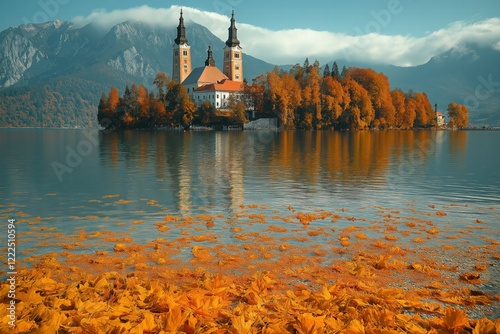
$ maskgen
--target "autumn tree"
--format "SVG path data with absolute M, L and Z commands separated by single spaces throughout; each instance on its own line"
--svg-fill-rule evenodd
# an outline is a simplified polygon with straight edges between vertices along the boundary
M 431 104 L 428 99 L 426 93 L 416 93 L 414 99 L 416 103 L 416 108 L 415 113 L 416 111 L 415 121 L 414 125 L 418 127 L 426 127 L 431 125 L 432 118 L 434 114 L 434 111 Z
M 299 64 L 297 63 L 290 69 L 289 74 L 293 76 L 299 84 L 302 84 L 305 72 L 303 67 Z
M 379 125 L 383 127 L 390 127 L 394 125 L 395 110 L 390 93 L 390 85 L 387 77 L 381 73 L 378 73 L 372 69 L 350 68 L 348 71 L 347 75 L 360 84 L 367 90 L 370 96 L 375 113 L 375 118 L 378 122 L 375 126 Z
M 468 126 L 468 110 L 464 105 L 458 104 L 452 102 L 452 103 L 449 104 L 447 109 L 449 118 L 450 118 L 450 126 L 453 127 L 463 128 Z
M 264 74 L 252 79 L 252 85 L 244 84 L 244 93 L 247 99 L 251 100 L 250 104 L 252 104 L 255 110 L 263 111 L 265 108 L 265 94 L 264 96 L 266 78 Z
M 170 81 L 169 77 L 164 72 L 160 72 L 158 73 L 157 73 L 153 82 L 153 84 L 157 87 L 158 91 L 158 99 L 160 100 L 164 100 L 165 98 L 165 91 L 167 88 Z
M 142 128 L 145 127 L 149 127 L 150 111 L 150 101 L 147 88 L 146 88 L 142 85 L 140 85 L 138 89 L 137 98 L 137 102 L 139 106 L 139 109 L 137 117 L 138 119 L 138 126 Z
M 344 104 L 344 108 L 343 112 L 339 118 L 339 128 L 362 129 L 369 127 L 375 116 L 375 112 L 370 97 L 369 92 L 360 84 L 348 76 L 342 80 L 345 93 Z
M 341 83 L 335 79 L 331 76 L 323 77 L 322 88 L 322 112 L 323 122 L 325 126 L 333 126 L 337 121 L 343 110 L 343 106 L 345 101 L 344 91 Z
M 404 117 L 406 113 L 406 110 L 405 95 L 402 90 L 398 89 L 397 89 L 390 92 L 392 101 L 393 104 L 395 109 L 394 126 L 398 128 L 401 128 L 403 124 Z
M 273 108 L 278 115 L 280 123 L 286 128 L 294 128 L 294 116 L 296 108 L 298 107 L 301 101 L 301 93 L 299 84 L 295 78 L 290 74 L 286 73 L 280 76 L 275 71 L 267 73 L 267 83 L 270 97 L 273 104 Z
M 210 125 L 214 119 L 216 109 L 211 102 L 207 100 L 202 105 L 198 107 L 197 112 L 197 117 L 200 123 L 204 125 Z
M 317 71 L 316 67 L 312 66 L 307 74 L 305 82 L 305 86 L 302 91 L 302 123 L 305 128 L 314 128 L 318 129 L 322 128 L 322 117 L 321 94 L 320 96 L 321 88 L 320 74 Z
M 170 114 L 167 114 L 166 110 L 165 105 L 161 100 L 155 99 L 150 105 L 150 113 L 152 116 L 152 120 L 153 118 L 152 124 L 150 124 L 151 127 L 155 127 L 172 126 L 173 124 L 172 122 L 173 120 Z
M 171 81 L 168 86 L 168 92 L 166 96 L 167 104 L 167 112 L 172 112 L 174 120 L 177 124 L 187 127 L 192 123 L 195 109 L 195 105 L 188 95 L 185 87 L 181 84 Z
M 118 107 L 120 100 L 118 89 L 116 87 L 112 86 L 109 93 L 108 99 L 109 107 L 113 110 L 114 110 Z
M 244 102 L 241 101 L 237 101 L 232 109 L 231 109 L 233 113 L 231 119 L 233 123 L 240 125 L 242 125 L 247 122 L 247 120 L 245 114 L 245 106 Z
M 414 98 L 414 94 L 410 93 L 406 93 L 408 94 L 405 94 L 405 113 L 403 114 L 402 121 L 400 127 L 404 129 L 409 129 L 413 128 L 416 116 L 417 103 Z
M 123 96 L 120 100 L 120 102 L 116 110 L 116 114 L 118 119 L 118 126 L 125 128 L 133 128 L 137 126 L 138 115 L 140 110 L 140 106 L 137 101 L 138 93 L 138 88 L 136 84 L 132 84 L 131 88 L 127 85 Z
M 120 101 L 119 94 L 118 90 L 113 86 L 112 86 L 109 93 L 108 97 L 103 93 L 99 103 L 98 110 L 98 121 L 100 125 L 106 128 L 110 128 L 116 126 L 118 121 L 116 113 L 116 110 L 119 105 Z

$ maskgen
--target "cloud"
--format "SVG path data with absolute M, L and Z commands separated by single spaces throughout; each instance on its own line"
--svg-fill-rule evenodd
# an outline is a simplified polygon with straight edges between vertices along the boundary
M 469 22 L 461 21 L 452 23 L 445 27 L 421 37 L 372 33 L 356 36 L 325 31 L 318 31 L 307 29 L 294 29 L 274 31 L 237 21 L 238 35 L 245 52 L 253 56 L 274 64 L 288 64 L 301 63 L 305 58 L 325 60 L 344 60 L 397 65 L 402 66 L 413 66 L 425 63 L 434 56 L 454 48 L 462 47 L 469 43 L 500 48 L 500 18 L 492 18 L 478 22 Z M 91 23 L 105 30 L 123 21 L 132 20 L 173 28 L 178 22 L 180 6 L 159 9 L 145 6 L 108 12 L 104 10 L 97 10 L 87 16 L 74 17 L 73 22 L 80 26 Z M 184 17 L 187 26 L 191 20 L 206 27 L 222 40 L 226 40 L 229 21 L 227 16 L 183 6 Z

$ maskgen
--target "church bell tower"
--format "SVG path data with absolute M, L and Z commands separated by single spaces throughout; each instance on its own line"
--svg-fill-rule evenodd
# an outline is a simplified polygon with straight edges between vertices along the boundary
M 229 28 L 229 32 L 228 39 L 225 44 L 224 53 L 223 72 L 230 80 L 238 82 L 243 82 L 243 75 L 242 48 L 240 47 L 240 43 L 237 37 L 237 28 L 235 27 L 234 10 L 232 12 L 231 24 Z
M 179 24 L 177 28 L 177 37 L 174 42 L 173 49 L 173 61 L 172 80 L 177 82 L 181 84 L 192 71 L 192 66 L 190 48 L 188 44 L 188 40 L 186 36 L 183 15 L 182 9 L 181 9 L 179 21 Z

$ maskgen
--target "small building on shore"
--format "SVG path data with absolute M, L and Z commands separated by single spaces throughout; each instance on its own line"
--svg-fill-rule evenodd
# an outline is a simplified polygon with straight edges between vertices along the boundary
M 440 127 L 444 127 L 446 125 L 445 120 L 443 113 L 439 112 L 436 113 L 437 126 Z

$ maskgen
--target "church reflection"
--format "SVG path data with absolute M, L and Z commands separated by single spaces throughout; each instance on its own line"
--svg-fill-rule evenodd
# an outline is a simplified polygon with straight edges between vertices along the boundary
M 202 208 L 215 207 L 225 208 L 232 213 L 238 212 L 244 203 L 244 180 L 242 152 L 243 133 L 224 133 L 220 132 L 200 133 L 191 133 L 162 131 L 154 132 L 122 131 L 103 134 L 99 149 L 101 163 L 106 164 L 113 168 L 115 173 L 119 175 L 128 169 L 135 172 L 122 177 L 134 178 L 136 172 L 143 180 L 145 175 L 150 175 L 147 182 L 137 186 L 145 191 L 136 190 L 138 199 L 142 198 L 150 198 L 164 204 L 173 213 L 178 213 L 185 216 L 195 214 Z M 124 189 L 124 193 L 130 192 Z
M 350 131 L 345 132 L 331 131 L 238 132 L 122 131 L 103 134 L 100 144 L 100 162 L 112 168 L 114 174 L 133 179 L 136 175 L 142 182 L 136 185 L 137 196 L 156 200 L 174 214 L 188 215 L 197 214 L 205 208 L 215 208 L 233 213 L 239 212 L 246 201 L 259 201 L 264 204 L 269 195 L 265 190 L 269 184 L 278 185 L 281 193 L 274 195 L 287 197 L 287 192 L 303 192 L 305 186 L 314 196 L 314 191 L 326 192 L 336 196 L 351 196 L 355 198 L 371 187 L 386 185 L 389 175 L 398 172 L 397 166 L 408 156 L 414 157 L 421 164 L 448 149 L 465 150 L 467 139 L 465 131 L 448 134 L 442 131 Z M 245 198 L 249 189 L 252 194 L 261 191 L 262 198 Z M 449 139 L 451 148 L 442 146 Z

